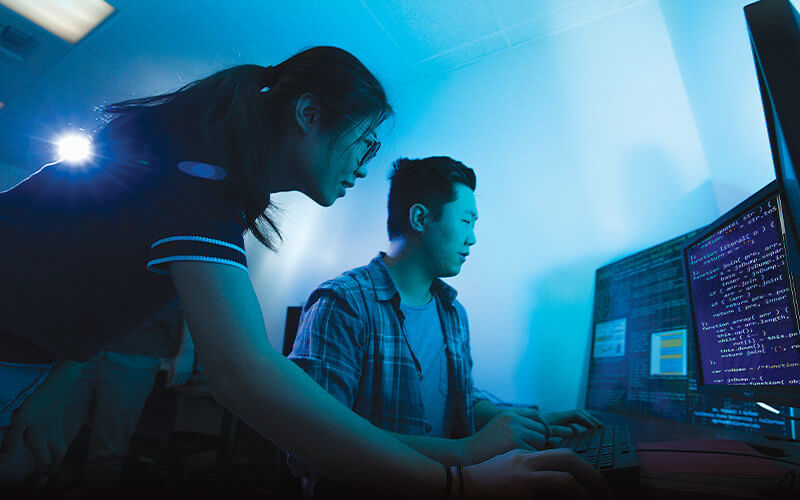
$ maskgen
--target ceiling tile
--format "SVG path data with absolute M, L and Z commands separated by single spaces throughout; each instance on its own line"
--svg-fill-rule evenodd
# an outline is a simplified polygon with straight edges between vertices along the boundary
M 274 41 L 257 21 L 257 16 L 253 15 L 245 10 L 247 6 L 261 5 L 257 2 L 245 2 L 239 1 L 221 2 L 210 0 L 173 0 L 167 1 L 143 0 L 128 8 L 124 14 L 130 24 L 147 25 L 149 33 L 156 32 L 162 38 L 166 40 L 188 59 L 194 60 L 207 61 L 216 66 L 224 66 L 247 63 L 263 64 L 272 61 L 278 54 Z
M 34 47 L 32 51 L 23 58 L 18 59 L 4 50 L 0 52 L 0 60 L 31 74 L 36 75 L 45 71 L 67 53 L 73 46 L 57 37 L 49 32 L 5 7 L 0 6 L 0 27 L 8 26 L 32 38 Z
M 426 61 L 421 62 L 418 66 L 418 70 L 423 72 L 448 71 L 474 62 L 490 54 L 506 49 L 508 46 L 505 37 L 500 33 L 498 33 L 439 55 Z
M 618 10 L 617 0 L 582 0 L 566 7 L 552 12 L 545 16 L 537 18 L 507 30 L 506 33 L 510 41 L 514 45 L 531 41 L 565 30 L 604 16 Z
M 411 66 L 413 62 L 380 25 L 371 12 L 358 0 L 339 0 L 335 1 L 301 0 L 286 2 L 261 3 L 244 0 L 236 0 L 231 6 L 231 10 L 237 10 L 245 16 L 254 18 L 271 37 L 271 43 L 281 51 L 278 61 L 286 58 L 301 50 L 319 45 L 330 45 L 340 47 L 353 53 L 379 78 Z M 269 63 L 278 62 L 270 59 Z
M 583 0 L 485 0 L 503 29 L 507 29 L 558 10 L 568 7 Z
M 67 96 L 69 101 L 57 103 L 67 108 L 75 111 L 84 109 L 89 113 L 96 107 L 104 104 L 146 95 L 146 89 L 132 80 L 92 58 L 85 56 L 79 51 L 73 51 L 64 58 L 46 74 L 43 80 Z M 26 100 L 29 111 L 35 115 L 38 107 L 44 106 L 48 99 L 47 95 L 29 95 Z
M 453 49 L 464 46 L 475 41 L 494 34 L 500 30 L 487 4 L 482 0 L 442 0 L 438 1 L 420 0 L 412 0 L 400 2 L 390 2 L 379 0 L 364 0 L 365 4 L 400 47 L 416 62 L 426 60 Z
M 4 102 L 7 105 L 12 103 L 27 91 L 34 81 L 34 77 L 28 73 L 0 58 L 0 72 L 3 76 L 2 83 L 0 83 L 0 102 Z
M 170 91 L 227 66 L 243 63 L 269 64 L 278 62 L 298 51 L 316 45 L 337 45 L 354 53 L 389 87 L 418 72 L 447 71 L 478 60 L 514 44 L 525 43 L 604 16 L 619 9 L 654 0 L 412 0 L 397 2 L 382 0 L 300 0 L 289 2 L 242 0 L 109 0 L 119 11 L 73 49 L 55 46 L 42 66 L 46 72 L 41 78 L 19 76 L 0 62 L 0 100 L 10 105 L 0 112 L 0 127 L 4 122 L 3 115 L 14 115 L 15 126 L 73 123 L 88 123 L 94 106 L 126 98 Z M 0 137 L 0 148 L 6 147 Z M 17 116 L 29 112 L 24 119 Z
M 638 4 L 645 3 L 649 2 L 654 0 L 617 0 L 617 2 L 620 7 L 624 7 L 633 6 Z
M 67 130 L 80 129 L 94 132 L 102 123 L 101 114 L 95 110 L 96 106 L 103 103 L 84 97 L 78 97 L 66 90 L 51 85 L 45 82 L 41 82 L 34 87 L 25 100 L 18 103 L 27 114 L 27 121 L 19 130 L 32 133 L 36 137 L 40 137 L 45 140 L 49 140 Z
M 41 167 L 41 159 L 49 156 L 49 145 L 41 140 L 37 140 L 32 132 L 32 119 L 21 106 L 12 104 L 0 110 L 0 161 L 28 169 L 32 171 L 37 165 Z M 36 149 L 41 155 L 34 156 L 30 153 L 34 152 L 33 144 L 37 145 Z
M 191 81 L 232 65 L 244 63 L 271 64 L 279 62 L 300 50 L 316 45 L 336 45 L 351 51 L 378 75 L 411 63 L 358 0 L 339 2 L 313 2 L 269 3 L 235 0 L 223 3 L 210 0 L 161 2 L 154 0 L 144 0 L 129 7 L 86 43 L 85 51 L 135 79 L 152 92 L 171 90 Z
M 102 115 L 96 108 L 116 101 L 143 96 L 143 88 L 103 65 L 74 50 L 31 86 L 24 95 L 9 107 L 14 116 L 0 117 L 0 127 L 7 131 L 0 139 L 0 149 L 5 148 L 5 141 L 13 141 L 17 149 L 16 158 L 4 157 L 4 161 L 19 163 L 20 157 L 39 162 L 49 160 L 51 153 L 48 142 L 66 130 L 80 128 L 92 132 L 102 124 Z
M 108 3 L 117 11 L 119 11 L 123 9 L 136 0 L 104 0 Z
M 101 27 L 91 38 L 86 40 L 80 49 L 82 54 L 94 58 L 145 88 L 148 94 L 171 91 L 193 80 L 207 75 L 220 68 L 223 64 L 211 56 L 201 57 L 191 52 L 187 53 L 172 43 L 166 36 L 169 32 L 160 32 L 148 18 L 156 13 L 140 9 L 147 2 L 140 2 L 130 6 Z

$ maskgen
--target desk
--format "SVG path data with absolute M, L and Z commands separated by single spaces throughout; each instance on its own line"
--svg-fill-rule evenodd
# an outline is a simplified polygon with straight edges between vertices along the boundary
M 783 450 L 787 455 L 779 458 L 800 464 L 800 444 L 770 439 L 758 434 L 739 431 L 704 427 L 678 422 L 637 417 L 597 411 L 591 412 L 607 425 L 617 425 L 628 424 L 634 443 L 649 442 L 703 440 L 715 439 L 738 440 L 753 445 Z M 649 500 L 665 498 L 769 498 L 730 485 L 721 480 L 719 484 L 719 491 L 714 493 L 707 492 L 701 493 L 684 491 L 674 480 L 672 486 L 665 487 L 663 482 L 643 477 L 642 482 L 643 491 Z M 792 465 L 773 462 L 785 467 L 786 471 L 800 468 Z M 716 455 L 708 455 L 710 461 Z

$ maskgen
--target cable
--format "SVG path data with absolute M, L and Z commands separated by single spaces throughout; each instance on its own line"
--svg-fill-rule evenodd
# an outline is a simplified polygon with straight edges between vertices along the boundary
M 762 455 L 743 453 L 721 451 L 703 450 L 685 450 L 663 449 L 637 449 L 636 452 L 660 452 L 683 453 L 715 454 L 750 457 L 780 462 L 798 466 L 800 466 L 800 463 Z

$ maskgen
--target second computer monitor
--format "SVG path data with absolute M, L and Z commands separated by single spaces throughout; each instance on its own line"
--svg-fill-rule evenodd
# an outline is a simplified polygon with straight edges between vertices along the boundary
M 700 233 L 692 232 L 608 264 L 597 270 L 594 303 L 593 333 L 586 402 L 587 408 L 629 415 L 792 438 L 800 431 L 788 421 L 759 409 L 754 402 L 717 394 L 698 392 L 697 348 L 690 326 L 682 253 L 683 247 Z M 788 412 L 788 408 L 780 407 L 781 411 Z
M 790 406 L 800 406 L 800 344 L 796 298 L 793 278 L 787 266 L 786 237 L 781 198 L 776 183 L 772 183 L 724 215 L 687 243 L 683 253 L 687 277 L 690 316 L 697 347 L 699 386 L 704 393 L 715 392 L 729 396 Z

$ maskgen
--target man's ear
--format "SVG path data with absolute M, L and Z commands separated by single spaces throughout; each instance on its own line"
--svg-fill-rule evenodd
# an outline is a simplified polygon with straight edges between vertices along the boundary
M 425 227 L 425 223 L 429 215 L 429 210 L 423 205 L 418 203 L 411 206 L 409 210 L 409 224 L 412 230 L 412 231 L 422 233 Z
M 309 133 L 312 128 L 319 126 L 320 116 L 320 108 L 321 104 L 319 100 L 314 94 L 307 92 L 300 96 L 297 101 L 295 108 L 295 118 L 300 129 L 305 133 Z

